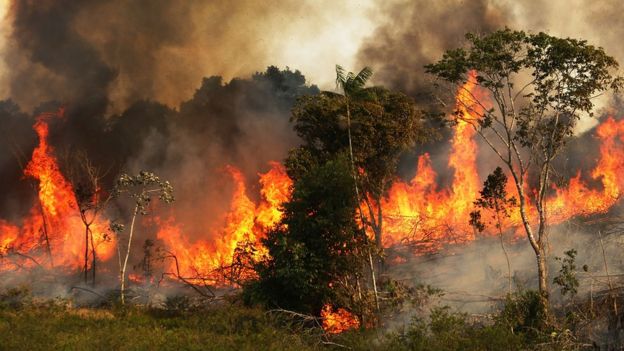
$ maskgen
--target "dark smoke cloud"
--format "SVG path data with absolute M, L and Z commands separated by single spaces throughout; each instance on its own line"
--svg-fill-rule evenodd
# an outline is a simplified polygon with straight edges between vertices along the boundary
M 12 21 L 11 46 L 6 55 L 7 65 L 12 68 L 10 72 L 10 86 L 11 94 L 18 102 L 33 106 L 43 101 L 53 99 L 64 101 L 88 101 L 92 103 L 106 105 L 108 84 L 115 78 L 115 71 L 103 62 L 95 48 L 77 33 L 73 26 L 74 20 L 81 10 L 84 1 L 61 0 L 63 1 L 16 1 L 12 3 L 10 17 Z
M 13 1 L 7 18 L 11 26 L 5 60 L 12 69 L 8 73 L 11 97 L 22 107 L 7 102 L 1 130 L 13 137 L 11 143 L 2 154 L 4 183 L 7 188 L 22 183 L 21 169 L 12 150 L 19 150 L 25 163 L 36 141 L 31 129 L 34 119 L 25 114 L 22 109 L 33 110 L 33 115 L 66 106 L 66 118 L 51 123 L 51 142 L 59 154 L 68 155 L 84 149 L 99 168 L 106 171 L 109 186 L 120 171 L 155 170 L 169 178 L 192 184 L 182 188 L 180 193 L 197 194 L 197 189 L 208 189 L 213 174 L 222 172 L 226 163 L 241 168 L 248 178 L 254 178 L 259 170 L 266 169 L 267 160 L 284 158 L 287 149 L 297 143 L 288 122 L 290 108 L 298 94 L 314 93 L 319 90 L 307 87 L 304 76 L 294 71 L 280 71 L 274 67 L 249 79 L 235 79 L 226 84 L 219 75 L 200 80 L 206 71 L 230 75 L 243 71 L 253 72 L 259 63 L 268 59 L 263 36 L 283 27 L 289 17 L 304 13 L 313 14 L 318 7 L 289 2 L 279 5 L 247 1 L 231 3 L 105 0 L 91 1 Z M 201 83 L 200 87 L 193 95 L 193 89 Z
M 486 32 L 494 30 L 503 25 L 504 8 L 495 7 L 487 0 L 467 1 L 457 0 L 446 0 L 442 1 L 400 1 L 384 6 L 382 11 L 385 21 L 377 28 L 372 36 L 360 48 L 358 59 L 362 65 L 369 65 L 375 69 L 375 81 L 410 94 L 422 103 L 431 100 L 430 94 L 431 82 L 427 80 L 423 66 L 438 59 L 444 50 L 461 45 L 466 32 Z
M 9 13 L 9 38 L 5 55 L 9 68 L 10 96 L 29 111 L 43 101 L 56 100 L 75 104 L 77 100 L 106 98 L 108 111 L 120 113 L 137 100 L 155 100 L 173 107 L 190 98 L 204 76 L 217 75 L 230 79 L 236 76 L 245 76 L 276 62 L 275 56 L 282 55 L 279 64 L 289 64 L 284 59 L 294 52 L 297 38 L 304 38 L 329 21 L 324 1 L 306 4 L 295 0 L 258 2 L 250 0 L 232 2 L 147 0 L 39 1 L 13 1 Z

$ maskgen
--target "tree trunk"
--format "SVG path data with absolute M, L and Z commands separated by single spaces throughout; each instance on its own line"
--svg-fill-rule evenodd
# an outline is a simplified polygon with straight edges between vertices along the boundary
M 121 304 L 125 306 L 125 278 L 127 266 L 128 261 L 131 249 L 131 243 L 132 241 L 135 222 L 139 210 L 139 206 L 137 205 L 133 213 L 130 230 L 129 235 L 127 248 L 123 264 L 121 268 L 120 277 L 121 285 L 120 289 L 121 299 Z
M 516 173 L 512 165 L 508 165 L 515 182 L 517 191 L 518 192 L 520 212 L 523 225 L 524 228 L 530 243 L 535 253 L 537 262 L 539 287 L 538 287 L 544 310 L 547 311 L 548 305 L 548 276 L 544 246 L 542 239 L 545 235 L 545 220 L 543 211 L 541 211 L 541 203 L 537 203 L 539 215 L 540 215 L 538 233 L 538 241 L 535 237 L 526 211 L 526 202 L 524 196 L 523 181 Z
M 375 235 L 376 242 L 378 249 L 382 249 L 382 225 L 383 217 L 382 215 L 381 200 L 380 196 L 375 199 L 377 207 L 377 222 L 376 226 Z
M 89 225 L 85 223 L 85 240 L 84 261 L 84 280 L 85 286 L 88 282 L 88 265 L 89 245 Z
M 345 91 L 345 98 L 347 110 L 347 126 L 348 136 L 349 154 L 354 185 L 356 200 L 363 226 L 365 225 L 363 213 L 361 207 L 361 199 L 358 184 L 357 172 L 354 159 L 353 153 L 351 131 L 351 125 L 350 110 L 349 99 Z M 379 302 L 378 295 L 375 272 L 372 256 L 370 249 L 368 251 L 370 269 L 371 271 L 371 277 L 377 310 L 379 313 Z
M 495 208 L 499 234 L 499 235 L 501 247 L 505 256 L 508 270 L 508 294 L 511 295 L 512 293 L 512 282 L 511 267 L 509 255 L 504 244 L 504 240 L 502 226 L 502 221 L 500 216 L 500 212 L 501 210 L 497 204 Z
M 96 278 L 96 262 L 97 260 L 96 255 L 96 251 L 94 243 L 93 234 L 91 230 L 89 230 L 90 236 L 91 245 L 92 257 L 92 286 L 95 286 Z
M 376 308 L 378 313 L 380 311 L 379 300 L 377 288 L 376 279 L 373 261 L 371 252 L 369 247 L 368 251 L 369 261 L 369 262 L 371 270 L 372 281 L 375 300 Z
M 38 203 L 40 208 L 43 226 L 42 229 L 46 245 L 46 249 L 48 258 L 51 268 L 53 268 L 54 264 L 51 249 L 51 245 L 49 239 L 49 237 L 47 221 L 44 209 L 40 199 L 39 199 Z
M 536 254 L 538 268 L 539 290 L 540 297 L 543 309 L 546 314 L 548 311 L 548 302 L 549 298 L 548 293 L 548 273 L 546 260 L 546 256 L 543 247 L 540 247 L 539 253 Z

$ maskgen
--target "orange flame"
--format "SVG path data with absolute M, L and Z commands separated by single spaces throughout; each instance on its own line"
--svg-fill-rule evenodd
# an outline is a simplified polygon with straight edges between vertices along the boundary
M 457 106 L 458 112 L 463 116 L 456 125 L 451 143 L 451 152 L 448 163 L 449 167 L 455 171 L 451 189 L 437 190 L 436 173 L 432 168 L 429 155 L 425 154 L 418 158 L 417 173 L 409 183 L 397 182 L 389 190 L 388 195 L 382 202 L 382 208 L 386 216 L 383 244 L 389 247 L 406 239 L 420 243 L 426 247 L 435 246 L 435 242 L 445 239 L 451 229 L 459 233 L 448 239 L 462 242 L 474 239 L 474 232 L 468 228 L 468 220 L 473 202 L 478 194 L 480 184 L 476 166 L 477 146 L 474 140 L 475 131 L 471 124 L 476 122 L 478 114 L 482 109 L 475 99 L 483 100 L 484 93 L 478 89 L 474 73 L 460 90 L 457 97 L 458 101 Z
M 267 173 L 259 174 L 261 187 L 260 193 L 262 198 L 259 206 L 249 199 L 243 176 L 239 170 L 231 166 L 227 167 L 228 172 L 233 180 L 235 187 L 231 202 L 230 210 L 226 215 L 224 228 L 218 235 L 210 236 L 218 238 L 212 241 L 202 240 L 190 244 L 180 228 L 172 218 L 160 224 L 157 236 L 165 245 L 168 250 L 176 256 L 181 271 L 180 275 L 187 277 L 199 276 L 208 277 L 213 276 L 215 271 L 221 267 L 232 265 L 237 248 L 246 243 L 255 244 L 254 258 L 258 259 L 266 254 L 266 250 L 260 245 L 260 241 L 265 235 L 266 230 L 278 223 L 282 215 L 280 207 L 283 202 L 289 200 L 292 181 L 288 177 L 283 166 L 276 162 L 270 162 L 271 169 Z M 168 270 L 179 269 L 174 266 L 176 262 L 171 262 Z
M 47 139 L 49 134 L 48 119 L 56 117 L 62 117 L 62 111 L 55 114 L 43 114 L 38 117 L 34 127 L 40 142 L 33 152 L 32 157 L 24 171 L 25 176 L 35 179 L 38 183 L 38 203 L 33 206 L 28 217 L 24 219 L 21 228 L 9 224 L 5 221 L 0 221 L 0 254 L 7 254 L 13 252 L 26 253 L 31 260 L 25 261 L 24 266 L 29 267 L 36 263 L 58 266 L 69 269 L 82 267 L 82 255 L 84 251 L 84 241 L 78 239 L 84 231 L 84 226 L 79 216 L 77 201 L 71 185 L 61 173 L 52 147 L 48 144 Z M 106 260 L 112 256 L 114 245 L 104 234 L 103 229 L 107 227 L 106 222 L 95 222 L 92 227 L 98 259 Z M 49 244 L 51 261 L 44 255 Z
M 321 316 L 323 329 L 328 333 L 333 334 L 338 334 L 351 329 L 356 329 L 360 327 L 360 323 L 356 316 L 351 313 L 343 308 L 338 308 L 335 312 L 330 304 L 326 304 L 321 311 Z
M 457 108 L 463 116 L 455 127 L 448 166 L 455 171 L 451 189 L 438 189 L 436 181 L 437 173 L 432 169 L 429 155 L 425 154 L 419 157 L 416 174 L 409 183 L 399 181 L 392 186 L 382 204 L 385 214 L 384 243 L 386 247 L 405 241 L 419 244 L 422 251 L 436 249 L 443 243 L 474 241 L 475 235 L 474 230 L 468 226 L 469 214 L 480 189 L 479 177 L 476 166 L 477 146 L 474 140 L 475 132 L 470 123 L 476 121 L 484 107 L 474 101 L 487 101 L 487 95 L 477 86 L 473 73 L 469 80 L 459 91 Z M 584 216 L 606 212 L 617 202 L 624 187 L 624 178 L 618 176 L 624 172 L 624 121 L 616 121 L 612 118 L 608 118 L 597 129 L 597 136 L 601 143 L 599 160 L 591 175 L 592 179 L 602 182 L 602 189 L 592 189 L 582 179 L 580 173 L 570 180 L 567 188 L 553 186 L 554 194 L 546 199 L 546 206 L 551 224 L 557 224 L 576 216 Z M 520 224 L 519 211 L 513 211 L 511 217 L 506 223 L 505 230 Z M 527 212 L 532 219 L 537 218 L 537 210 L 528 200 Z M 512 180 L 508 185 L 510 194 L 515 194 L 515 186 Z
M 415 176 L 408 182 L 397 181 L 389 190 L 381 204 L 384 214 L 384 230 L 383 245 L 387 247 L 406 241 L 418 243 L 422 250 L 437 250 L 441 244 L 455 242 L 461 243 L 476 239 L 474 231 L 468 224 L 469 215 L 482 184 L 477 169 L 478 150 L 472 125 L 485 107 L 474 101 L 487 101 L 487 95 L 477 85 L 473 74 L 457 94 L 457 109 L 463 118 L 455 125 L 447 166 L 454 172 L 448 189 L 440 187 L 428 153 L 419 157 Z M 253 259 L 259 259 L 267 252 L 259 243 L 269 229 L 278 223 L 282 216 L 281 204 L 290 199 L 292 183 L 281 164 L 271 161 L 269 171 L 259 175 L 260 201 L 253 201 L 247 194 L 248 190 L 242 172 L 231 166 L 226 169 L 232 180 L 234 187 L 229 209 L 225 215 L 222 229 L 208 231 L 207 239 L 191 240 L 184 227 L 173 217 L 153 221 L 158 225 L 157 237 L 168 253 L 175 255 L 177 261 L 169 260 L 166 269 L 186 277 L 200 276 L 209 278 L 219 268 L 233 264 L 238 250 L 247 243 L 254 244 Z M 38 182 L 37 202 L 19 225 L 0 219 L 0 257 L 20 252 L 33 259 L 20 261 L 20 266 L 52 265 L 70 269 L 81 269 L 84 250 L 84 227 L 80 219 L 76 197 L 70 184 L 61 172 L 52 147 L 48 144 L 49 120 L 62 114 L 45 114 L 38 117 L 34 127 L 40 141 L 23 173 Z M 596 135 L 600 142 L 600 155 L 594 168 L 589 175 L 599 187 L 587 185 L 579 173 L 569 181 L 567 186 L 553 187 L 551 196 L 546 199 L 552 225 L 576 216 L 584 216 L 608 211 L 618 200 L 624 188 L 624 138 L 624 122 L 609 118 L 597 128 Z M 107 260 L 112 256 L 115 244 L 103 234 L 108 222 L 103 220 L 92 225 L 98 259 Z M 343 310 L 333 311 L 329 305 L 322 310 L 329 324 L 341 319 L 358 321 Z M 517 226 L 520 220 L 515 210 L 505 229 Z M 47 244 L 44 239 L 46 232 L 53 259 L 51 263 L 46 257 Z M 530 217 L 535 218 L 536 210 L 530 204 L 527 210 Z M 12 268 L 3 260 L 0 270 Z

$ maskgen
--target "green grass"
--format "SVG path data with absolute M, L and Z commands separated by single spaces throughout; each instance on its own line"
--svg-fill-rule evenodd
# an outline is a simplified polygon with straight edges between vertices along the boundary
M 258 309 L 245 308 L 226 305 L 190 313 L 159 311 L 140 309 L 115 310 L 103 309 L 72 309 L 53 306 L 26 307 L 20 309 L 6 308 L 0 309 L 0 350 L 233 350 L 312 350 L 314 344 L 282 327 L 269 315 Z
M 578 343 L 560 330 L 553 334 L 549 330 L 543 330 L 544 335 L 535 335 L 527 331 L 537 330 L 534 311 L 530 308 L 536 295 L 529 292 L 509 300 L 501 313 L 489 324 L 474 323 L 469 321 L 466 314 L 455 312 L 447 307 L 433 307 L 428 316 L 416 316 L 408 323 L 393 330 L 382 328 L 350 331 L 336 336 L 324 336 L 318 328 L 305 327 L 282 314 L 269 313 L 262 309 L 242 306 L 236 299 L 212 305 L 196 305 L 192 308 L 182 299 L 173 299 L 166 310 L 135 307 L 85 308 L 66 308 L 67 301 L 34 301 L 26 290 L 14 289 L 0 295 L 0 350 L 305 350 L 345 349 L 327 342 L 346 346 L 352 350 L 440 350 L 444 351 L 467 350 L 484 351 L 533 349 L 536 344 L 542 344 L 540 350 L 558 350 L 575 349 Z

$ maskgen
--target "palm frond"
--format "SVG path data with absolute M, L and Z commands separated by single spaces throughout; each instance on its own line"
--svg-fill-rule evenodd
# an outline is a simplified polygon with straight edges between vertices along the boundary
M 336 87 L 342 89 L 345 95 L 351 95 L 364 88 L 368 80 L 369 80 L 373 73 L 372 69 L 369 67 L 364 67 L 357 75 L 352 72 L 346 72 L 344 68 L 340 65 L 336 65 Z
M 353 79 L 353 84 L 354 88 L 358 89 L 362 89 L 366 84 L 373 74 L 373 72 L 371 68 L 367 66 L 362 69 Z
M 344 88 L 346 81 L 345 71 L 343 67 L 337 64 L 336 67 L 336 87 L 339 88 Z

